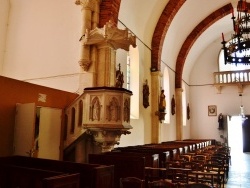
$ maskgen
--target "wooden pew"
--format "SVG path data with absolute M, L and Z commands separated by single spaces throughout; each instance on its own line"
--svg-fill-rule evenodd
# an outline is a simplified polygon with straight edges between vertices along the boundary
M 22 167 L 13 165 L 9 165 L 1 164 L 0 167 L 0 187 L 8 188 L 8 187 L 33 188 L 44 188 L 43 185 L 43 180 L 46 178 L 52 177 L 60 175 L 65 175 L 64 177 L 68 176 L 62 172 L 56 171 L 51 171 L 38 169 L 32 168 Z
M 13 156 L 9 157 L 0 157 L 0 164 L 11 165 L 28 168 L 30 168 L 48 171 L 56 171 L 69 174 L 74 174 L 79 173 L 80 175 L 80 188 L 86 188 L 84 187 L 93 188 L 113 188 L 114 184 L 114 166 L 109 166 L 97 164 L 87 164 L 62 161 L 46 159 L 26 157 L 22 156 Z
M 159 156 L 159 167 L 163 167 L 161 166 L 167 161 L 171 160 L 172 157 L 175 156 L 174 151 L 168 149 L 162 148 L 158 148 L 146 147 L 143 145 L 139 145 L 141 146 L 137 146 L 121 147 L 115 148 L 115 151 L 127 152 L 142 153 L 158 154 Z
M 145 157 L 139 156 L 132 156 L 124 155 L 126 156 L 116 155 L 96 154 L 89 154 L 89 164 L 93 164 L 114 165 L 114 180 L 115 188 L 119 188 L 120 178 L 129 177 L 136 177 L 140 179 L 145 179 Z
M 185 154 L 191 152 L 195 149 L 195 144 L 192 144 L 188 142 L 184 142 L 181 140 L 182 141 L 177 140 L 175 141 L 162 142 L 161 144 L 169 144 L 176 145 L 176 147 L 183 147 L 183 151 L 184 150 L 182 154 Z
M 76 173 L 78 174 L 71 174 L 55 176 L 43 179 L 43 188 L 79 188 L 80 186 L 80 174 Z
M 147 149 L 159 150 L 163 152 L 166 151 L 168 151 L 170 154 L 170 160 L 174 160 L 179 158 L 178 157 L 183 151 L 184 150 L 180 147 L 175 145 L 165 144 L 153 144 L 149 145 L 145 145 L 144 147 Z

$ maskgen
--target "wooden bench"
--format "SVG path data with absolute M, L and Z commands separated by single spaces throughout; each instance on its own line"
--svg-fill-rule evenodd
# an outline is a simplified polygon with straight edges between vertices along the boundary
M 64 172 L 54 171 L 45 170 L 30 168 L 17 166 L 13 165 L 9 165 L 1 164 L 0 167 L 0 187 L 10 187 L 31 188 L 43 188 L 47 187 L 43 184 L 45 179 L 48 178 L 55 177 L 61 175 L 59 176 L 65 175 L 62 177 L 66 178 L 68 174 L 62 173 Z
M 140 156 L 116 155 L 96 154 L 89 154 L 89 164 L 93 164 L 114 165 L 114 180 L 115 188 L 119 188 L 120 178 L 129 177 L 136 177 L 140 179 L 145 179 L 145 157 Z
M 71 174 L 55 176 L 43 179 L 43 188 L 79 188 L 80 186 L 80 174 L 76 173 L 78 174 Z
M 79 181 L 80 188 L 101 188 L 99 187 L 106 188 L 113 188 L 114 184 L 114 166 L 110 165 L 111 166 L 96 164 L 87 164 L 62 161 L 46 159 L 35 158 L 20 156 L 12 156 L 10 157 L 0 157 L 0 165 L 16 166 L 22 168 L 27 168 L 48 171 L 60 172 L 60 176 L 62 174 L 79 174 L 80 178 L 80 183 Z
M 146 148 L 144 149 L 149 149 L 158 150 L 162 152 L 164 152 L 168 151 L 170 155 L 170 158 L 168 159 L 173 160 L 178 159 L 178 157 L 182 152 L 183 151 L 181 147 L 178 147 L 174 145 L 158 144 L 150 144 L 152 145 L 147 145 L 143 146 Z
M 156 154 L 160 155 L 159 156 L 159 167 L 163 167 L 161 166 L 167 161 L 171 160 L 171 157 L 175 155 L 174 152 L 174 151 L 168 149 L 156 148 L 140 146 L 132 146 L 134 147 L 128 146 L 130 147 L 119 147 L 114 150 L 124 152 L 145 153 Z
M 102 154 L 108 155 L 112 155 L 129 156 L 135 156 L 139 157 L 137 156 L 144 157 L 145 159 L 145 166 L 147 167 L 151 167 L 158 168 L 159 166 L 159 154 L 155 154 L 144 152 L 146 153 L 140 152 L 142 153 L 137 152 L 123 151 L 124 152 L 120 151 L 114 151 L 110 152 L 106 152 Z

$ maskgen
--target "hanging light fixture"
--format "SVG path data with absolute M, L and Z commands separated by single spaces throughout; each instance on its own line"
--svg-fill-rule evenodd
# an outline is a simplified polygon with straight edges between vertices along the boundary
M 223 32 L 222 35 L 222 42 L 224 53 L 225 64 L 243 64 L 247 65 L 250 64 L 250 40 L 249 36 L 250 32 L 250 4 L 247 3 L 246 0 L 239 0 L 237 6 L 237 13 L 236 18 L 234 14 L 234 9 L 232 9 L 232 14 L 233 26 L 234 34 L 232 34 L 232 36 L 231 40 L 227 41 L 225 41 Z

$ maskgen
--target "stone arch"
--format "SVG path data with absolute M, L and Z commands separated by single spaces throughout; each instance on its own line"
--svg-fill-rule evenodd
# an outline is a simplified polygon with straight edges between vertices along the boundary
M 152 42 L 151 61 L 151 70 L 152 72 L 160 70 L 161 58 L 162 49 L 164 40 L 169 27 L 174 17 L 182 6 L 187 0 L 169 0 L 160 17 L 156 26 L 153 36 Z M 231 2 L 211 14 L 198 24 L 185 40 L 177 57 L 176 64 L 175 84 L 175 88 L 181 88 L 182 82 L 182 73 L 185 61 L 186 58 L 192 46 L 197 39 L 207 28 L 220 19 L 230 13 L 233 7 L 232 8 Z M 99 28 L 106 24 L 109 20 L 113 20 L 117 25 L 118 21 L 118 17 L 120 6 L 121 0 L 103 0 L 100 5 L 100 9 Z
M 173 19 L 177 13 L 178 11 L 185 2 L 187 0 L 177 0 L 179 1 L 174 0 L 170 0 L 167 4 L 162 13 L 155 28 L 152 41 L 152 45 L 151 50 L 152 48 L 151 55 L 151 70 L 152 72 L 160 70 L 161 58 L 162 49 L 164 40 L 169 27 Z
M 217 10 L 212 13 L 198 24 L 188 36 L 184 42 L 177 57 L 176 65 L 175 84 L 175 88 L 181 88 L 182 86 L 182 75 L 183 69 L 185 62 L 187 56 L 191 48 L 194 43 L 198 38 L 207 28 L 226 15 L 231 13 L 233 7 L 230 3 Z
M 99 23 L 99 27 L 103 27 L 109 20 L 112 20 L 116 25 L 118 22 L 118 17 L 121 1 L 122 0 L 102 0 L 101 4 L 100 5 L 100 10 Z

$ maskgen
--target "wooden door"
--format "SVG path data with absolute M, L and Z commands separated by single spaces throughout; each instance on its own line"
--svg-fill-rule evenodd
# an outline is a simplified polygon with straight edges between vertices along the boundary
M 245 120 L 242 125 L 242 130 L 243 146 L 243 152 L 250 152 L 250 116 L 248 115 L 247 115 Z
M 16 104 L 16 115 L 15 120 L 14 135 L 14 139 L 13 154 L 16 155 L 27 156 L 31 156 L 32 154 L 32 150 L 34 146 L 34 126 L 35 122 L 36 108 L 35 103 L 29 103 L 27 104 Z
M 61 126 L 61 120 L 62 110 L 60 109 L 41 107 L 40 109 L 40 113 L 39 134 L 39 146 L 38 157 L 41 158 L 54 159 L 58 160 L 60 156 L 60 146 Z

